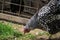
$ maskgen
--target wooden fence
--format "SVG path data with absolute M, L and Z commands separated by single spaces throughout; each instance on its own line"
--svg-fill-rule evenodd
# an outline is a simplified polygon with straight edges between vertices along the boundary
M 0 0 L 0 19 L 6 20 L 19 23 L 25 24 L 35 13 L 37 10 L 38 12 L 38 9 L 42 7 L 45 3 L 42 3 L 41 0 L 23 0 L 24 3 L 24 5 L 20 4 L 12 3 L 11 4 L 11 0 Z M 19 6 L 19 12 L 18 10 L 15 14 L 15 12 L 11 12 L 10 4 L 14 5 Z M 20 11 L 22 6 L 24 7 L 24 10 L 22 11 Z M 22 0 L 20 0 L 20 3 L 21 3 Z M 47 0 L 46 3 L 48 3 Z M 13 17 L 13 15 L 14 15 L 14 16 Z

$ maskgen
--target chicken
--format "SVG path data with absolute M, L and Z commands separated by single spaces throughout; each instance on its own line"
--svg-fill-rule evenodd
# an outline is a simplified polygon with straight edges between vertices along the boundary
M 37 28 L 41 29 L 41 27 L 45 28 L 50 34 L 54 34 L 57 33 L 58 31 L 60 31 L 60 25 L 59 24 L 60 24 L 60 18 L 59 15 L 60 15 L 60 0 L 51 0 L 49 3 L 42 7 L 40 10 L 35 13 L 34 16 L 31 17 L 31 19 L 28 21 L 28 23 L 25 25 L 25 27 L 24 27 L 24 33 L 26 33 L 29 32 L 30 30 Z M 58 22 L 56 23 L 56 22 Z M 38 27 L 38 26 L 40 26 Z M 58 24 L 57 24 L 58 23 Z

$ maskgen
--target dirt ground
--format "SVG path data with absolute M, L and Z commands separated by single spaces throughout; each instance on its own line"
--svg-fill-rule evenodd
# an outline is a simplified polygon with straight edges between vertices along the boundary
M 33 29 L 35 30 L 31 30 L 30 33 L 34 35 L 36 35 L 37 40 L 45 40 L 49 39 L 50 33 L 49 35 L 47 34 L 43 35 L 39 35 L 40 31 L 42 34 L 44 31 L 40 29 Z M 18 30 L 23 33 L 23 30 L 24 26 L 19 24 L 16 24 L 9 22 L 1 20 L 0 21 L 1 22 L 2 22 L 6 24 L 9 23 L 11 24 L 13 28 Z M 60 32 L 57 33 L 53 35 L 52 36 L 50 40 L 60 40 Z

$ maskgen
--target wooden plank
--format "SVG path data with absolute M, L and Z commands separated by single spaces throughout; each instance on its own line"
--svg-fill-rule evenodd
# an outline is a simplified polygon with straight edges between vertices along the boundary
M 15 16 L 6 14 L 0 13 L 0 19 L 4 19 L 17 22 L 19 23 L 26 24 L 29 19 L 20 17 Z

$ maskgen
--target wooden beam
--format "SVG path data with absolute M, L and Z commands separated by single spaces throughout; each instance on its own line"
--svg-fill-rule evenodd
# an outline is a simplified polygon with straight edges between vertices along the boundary
M 2 13 L 0 13 L 0 19 L 3 19 L 15 22 L 23 24 L 26 24 L 29 19 L 20 17 L 15 16 Z

